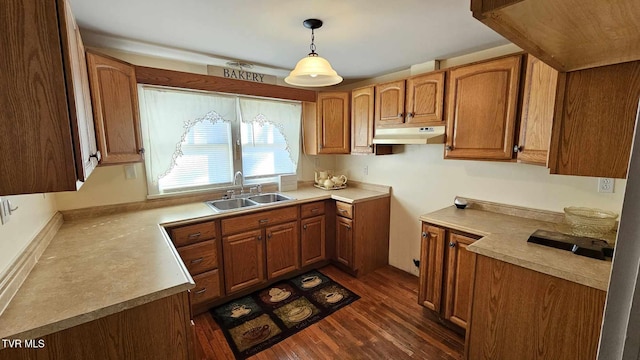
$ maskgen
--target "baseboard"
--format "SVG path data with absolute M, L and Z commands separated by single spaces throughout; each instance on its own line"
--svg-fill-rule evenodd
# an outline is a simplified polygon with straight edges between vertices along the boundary
M 34 238 L 20 256 L 10 265 L 8 270 L 0 279 L 0 315 L 4 311 L 27 277 L 44 251 L 63 223 L 63 217 L 61 213 L 57 212 Z

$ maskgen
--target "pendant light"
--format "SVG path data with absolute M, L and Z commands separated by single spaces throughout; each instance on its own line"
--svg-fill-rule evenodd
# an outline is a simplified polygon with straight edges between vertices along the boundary
M 285 78 L 285 82 L 291 85 L 305 87 L 318 87 L 334 85 L 342 82 L 343 78 L 333 69 L 328 61 L 320 56 L 315 52 L 314 35 L 314 30 L 320 28 L 323 24 L 322 20 L 314 19 L 307 19 L 302 23 L 306 28 L 311 29 L 311 43 L 310 47 L 311 51 L 307 56 L 299 61 L 289 75 Z

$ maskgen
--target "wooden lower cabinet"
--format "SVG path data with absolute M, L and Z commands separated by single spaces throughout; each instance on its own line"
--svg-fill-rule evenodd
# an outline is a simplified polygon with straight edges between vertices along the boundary
M 300 268 L 298 225 L 296 221 L 286 223 L 266 228 L 266 244 L 267 274 L 269 279 L 277 277 L 296 270 Z
M 227 294 L 255 285 L 262 283 L 266 280 L 265 273 L 263 234 L 262 230 L 253 230 L 238 234 L 223 237 L 223 245 L 225 284 Z
M 426 223 L 422 223 L 422 232 L 418 302 L 429 309 L 434 311 L 442 318 L 466 330 L 469 317 L 469 311 L 473 274 L 473 268 L 475 264 L 475 254 L 467 251 L 467 247 L 480 237 L 459 232 Z
M 193 332 L 191 326 L 188 294 L 183 292 L 82 324 L 41 337 L 45 347 L 37 349 L 0 349 L 0 357 L 4 360 L 32 360 L 36 359 L 93 360 L 136 359 L 186 360 L 195 358 Z
M 336 260 L 348 267 L 353 267 L 353 237 L 352 226 L 353 220 L 339 216 L 336 216 Z
M 324 215 L 314 217 L 301 220 L 301 231 L 300 242 L 301 264 L 302 267 L 326 259 L 326 239 L 325 228 L 326 226 L 325 215 Z
M 467 333 L 466 358 L 473 360 L 478 359 L 555 359 L 559 360 L 592 359 L 596 358 L 606 295 L 605 291 L 599 290 L 490 258 L 478 255 L 476 260 L 471 319 Z

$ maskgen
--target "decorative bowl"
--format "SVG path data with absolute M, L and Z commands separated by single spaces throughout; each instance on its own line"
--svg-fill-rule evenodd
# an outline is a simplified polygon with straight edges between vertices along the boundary
M 616 225 L 617 214 L 613 212 L 594 208 L 578 207 L 566 207 L 564 209 L 566 222 L 571 228 L 573 233 L 580 236 L 595 237 L 601 236 L 608 233 L 614 229 Z

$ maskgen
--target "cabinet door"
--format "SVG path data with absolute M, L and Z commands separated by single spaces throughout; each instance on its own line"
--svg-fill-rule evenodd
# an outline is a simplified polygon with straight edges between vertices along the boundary
M 63 55 L 68 56 L 65 64 L 66 72 L 71 75 L 67 77 L 67 89 L 73 137 L 77 140 L 74 153 L 76 164 L 77 179 L 84 182 L 95 168 L 98 162 L 97 158 L 96 141 L 89 86 L 84 48 L 79 30 L 67 1 L 62 1 L 59 6 L 64 6 L 63 26 L 66 28 L 61 32 L 66 43 L 63 47 Z
M 299 248 L 298 225 L 296 221 L 266 228 L 266 234 L 267 240 L 266 244 L 267 264 L 267 273 L 269 279 L 291 272 L 299 268 Z
M 375 126 L 380 127 L 391 126 L 404 123 L 405 93 L 405 80 L 392 82 L 378 85 L 375 88 Z
M 558 72 L 530 54 L 527 59 L 525 83 L 523 89 L 523 101 L 521 115 L 519 143 L 517 147 L 518 153 L 517 158 L 518 162 L 542 165 L 546 165 L 553 121 L 555 99 L 557 86 Z
M 352 221 L 353 220 L 338 216 L 336 218 L 336 260 L 341 263 L 353 269 L 353 238 Z
M 98 142 L 102 157 L 101 164 L 115 164 L 137 162 L 142 161 L 142 148 L 136 80 L 134 66 L 112 58 L 92 53 L 87 54 L 90 75 L 91 91 Z
M 325 216 L 323 215 L 301 220 L 301 257 L 302 267 L 325 259 L 326 255 Z
M 549 157 L 549 167 L 552 174 L 622 178 L 626 178 L 640 95 L 640 61 L 630 62 L 560 74 L 559 79 L 559 90 L 557 94 L 556 106 Z
M 350 96 L 348 92 L 319 92 L 317 99 L 317 132 L 318 152 L 321 154 L 350 154 L 350 121 L 349 100 Z
M 457 158 L 499 160 L 512 159 L 518 96 L 521 56 L 519 55 L 453 69 L 450 73 L 447 89 L 447 138 L 445 148 L 445 158 Z
M 459 234 L 453 233 L 448 233 L 448 248 L 446 269 L 447 277 L 445 295 L 445 318 L 455 324 L 466 329 L 469 318 L 469 311 L 471 296 L 473 270 L 475 263 L 475 254 L 467 250 L 467 246 L 473 243 L 476 239 Z
M 441 310 L 442 286 L 443 282 L 445 229 L 433 226 L 423 223 L 422 230 L 420 264 L 419 289 L 419 302 L 426 307 L 437 312 Z
M 352 102 L 351 122 L 352 126 L 351 153 L 363 153 L 368 154 L 373 152 L 374 111 L 374 86 L 358 89 L 352 91 Z
M 445 72 L 443 71 L 414 77 L 407 80 L 406 119 L 406 123 L 412 125 L 444 125 L 444 90 Z
M 265 279 L 264 247 L 262 230 L 254 230 L 230 236 L 223 237 L 224 274 L 226 290 L 227 294 L 258 284 L 262 283 Z

